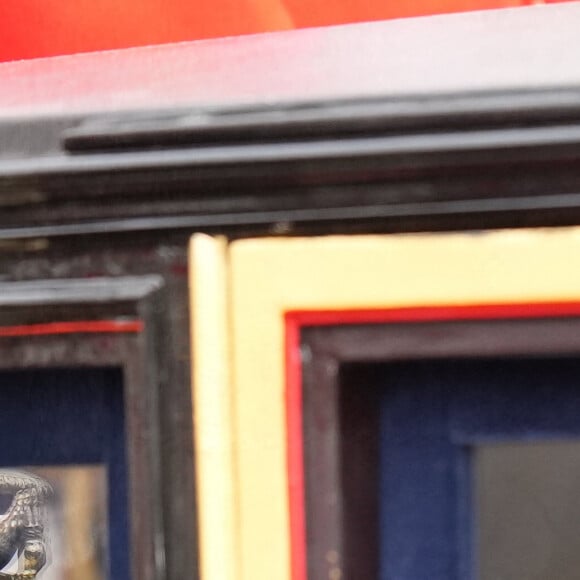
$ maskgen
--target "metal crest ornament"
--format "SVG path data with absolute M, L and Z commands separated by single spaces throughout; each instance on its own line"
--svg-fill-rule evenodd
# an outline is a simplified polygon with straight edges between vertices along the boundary
M 47 538 L 46 534 L 47 520 L 47 503 L 53 492 L 52 488 L 46 480 L 36 475 L 22 471 L 0 470 L 0 494 L 10 494 L 12 499 L 8 509 L 0 518 L 0 579 L 11 580 L 33 580 L 46 563 L 47 559 Z M 16 553 L 18 556 L 18 568 L 16 572 L 6 572 L 2 571 L 10 562 Z

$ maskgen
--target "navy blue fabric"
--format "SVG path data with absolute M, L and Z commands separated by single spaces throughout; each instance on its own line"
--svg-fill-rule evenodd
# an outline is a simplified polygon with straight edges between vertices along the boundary
M 474 445 L 488 441 L 544 440 L 549 438 L 580 437 L 580 362 L 570 359 L 439 361 L 385 365 L 378 375 L 384 391 L 381 407 L 381 453 L 380 510 L 381 580 L 469 580 L 473 579 L 471 535 L 472 525 L 470 450 Z
M 0 372 L 0 467 L 90 464 L 105 464 L 108 474 L 110 579 L 115 580 L 129 580 L 128 520 L 127 499 L 127 466 L 126 462 L 122 378 L 121 371 L 116 369 L 54 369 L 46 370 Z

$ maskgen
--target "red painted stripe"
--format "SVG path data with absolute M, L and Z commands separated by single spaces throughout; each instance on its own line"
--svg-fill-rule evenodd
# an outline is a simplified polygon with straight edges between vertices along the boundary
M 306 580 L 307 570 L 305 500 L 302 418 L 302 370 L 300 346 L 301 325 L 299 320 L 287 314 L 285 328 L 286 394 L 287 446 L 287 460 L 290 512 L 290 531 L 292 580 Z
M 99 320 L 95 321 L 72 321 L 0 327 L 0 337 L 22 337 L 48 335 L 108 333 L 138 333 L 142 331 L 144 327 L 143 322 L 139 320 Z
M 300 352 L 302 327 L 311 326 L 384 323 L 400 322 L 405 323 L 463 320 L 546 318 L 580 316 L 580 302 L 557 302 L 549 303 L 465 305 L 461 306 L 434 306 L 365 310 L 292 311 L 285 314 L 286 408 L 287 430 L 287 459 L 290 511 L 290 528 L 292 580 L 307 580 L 307 555 L 305 502 L 302 417 L 302 368 Z
M 580 302 L 559 302 L 557 303 L 500 304 L 449 306 L 408 307 L 388 309 L 366 310 L 294 311 L 286 314 L 286 318 L 301 326 L 315 326 L 353 324 L 362 324 L 404 322 L 408 323 L 426 321 L 465 320 L 470 319 L 474 320 L 496 318 L 530 318 L 567 316 L 580 315 Z

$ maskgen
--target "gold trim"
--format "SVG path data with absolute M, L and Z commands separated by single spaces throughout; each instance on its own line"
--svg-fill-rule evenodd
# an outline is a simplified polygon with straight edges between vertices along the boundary
M 237 552 L 236 542 L 239 535 L 236 528 L 235 469 L 233 434 L 233 402 L 230 382 L 228 300 L 227 247 L 225 238 L 213 238 L 201 234 L 193 236 L 190 245 L 190 275 L 192 344 L 193 394 L 197 480 L 198 515 L 201 577 L 205 579 L 224 580 L 233 580 L 238 577 Z
M 528 230 L 476 233 L 241 240 L 229 245 L 233 379 L 231 395 L 235 418 L 235 459 L 207 465 L 204 457 L 197 458 L 200 477 L 209 486 L 210 470 L 219 488 L 219 479 L 231 478 L 232 469 L 237 471 L 236 492 L 239 522 L 239 557 L 235 580 L 290 580 L 289 504 L 286 457 L 284 326 L 284 313 L 295 310 L 344 310 L 498 303 L 546 302 L 577 300 L 580 296 L 580 228 L 550 230 Z M 215 534 L 215 525 L 206 519 L 199 524 L 202 539 Z M 218 580 L 225 577 L 204 572 L 203 580 Z M 203 438 L 203 424 L 198 423 L 197 430 Z M 201 348 L 196 357 L 198 364 L 203 353 Z M 197 389 L 209 388 L 196 381 Z M 199 333 L 198 340 L 209 338 Z

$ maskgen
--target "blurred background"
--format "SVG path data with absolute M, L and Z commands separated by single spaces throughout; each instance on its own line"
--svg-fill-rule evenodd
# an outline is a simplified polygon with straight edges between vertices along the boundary
M 0 5 L 0 61 L 6 61 L 120 48 L 302 28 L 445 13 L 512 7 L 569 0 L 448 0 L 200 0 L 193 1 L 175 0 L 25 0 L 1 0 Z

